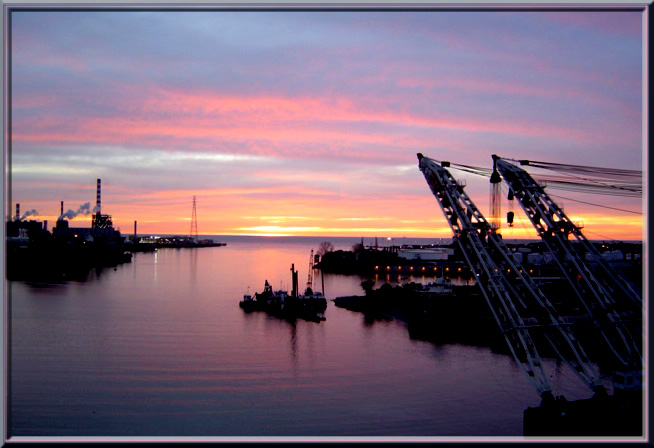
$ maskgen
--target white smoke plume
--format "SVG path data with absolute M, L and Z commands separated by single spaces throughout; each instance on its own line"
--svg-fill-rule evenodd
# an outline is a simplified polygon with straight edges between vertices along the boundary
M 70 209 L 59 217 L 58 220 L 62 220 L 66 218 L 70 220 L 74 219 L 77 215 L 88 215 L 91 213 L 96 211 L 97 205 L 92 211 L 90 207 L 90 202 L 87 202 L 79 207 L 77 211 Z
M 30 216 L 36 216 L 38 215 L 38 211 L 34 209 L 33 210 L 27 211 L 20 219 L 21 221 Z

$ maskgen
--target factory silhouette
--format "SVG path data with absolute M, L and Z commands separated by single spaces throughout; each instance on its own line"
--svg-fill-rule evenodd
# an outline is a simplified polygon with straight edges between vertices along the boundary
M 75 210 L 64 211 L 64 201 L 61 201 L 60 215 L 50 233 L 47 221 L 26 220 L 26 218 L 39 215 L 36 210 L 31 210 L 21 215 L 20 204 L 16 204 L 15 216 L 6 222 L 7 262 L 7 278 L 11 280 L 67 280 L 71 279 L 84 280 L 92 268 L 114 267 L 121 263 L 130 262 L 133 252 L 152 251 L 161 248 L 190 248 L 224 246 L 226 243 L 217 243 L 209 239 L 198 239 L 195 197 L 193 197 L 192 236 L 150 236 L 138 237 L 137 232 L 137 221 L 134 221 L 134 231 L 132 237 L 124 237 L 118 229 L 114 228 L 111 215 L 102 213 L 101 192 L 101 179 L 97 179 L 96 204 L 92 209 L 89 201 Z M 91 227 L 71 227 L 71 220 L 80 215 L 87 216 L 91 214 Z

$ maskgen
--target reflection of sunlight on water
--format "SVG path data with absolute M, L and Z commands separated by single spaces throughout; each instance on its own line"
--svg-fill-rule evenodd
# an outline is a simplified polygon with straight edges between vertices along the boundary
M 158 263 L 159 251 L 157 250 L 155 250 L 153 259 L 154 265 L 154 270 L 153 268 L 154 274 L 154 281 L 156 285 L 158 278 Z

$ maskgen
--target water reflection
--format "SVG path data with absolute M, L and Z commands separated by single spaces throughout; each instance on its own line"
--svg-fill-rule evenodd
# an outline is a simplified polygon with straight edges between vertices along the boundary
M 294 375 L 297 376 L 298 359 L 297 336 L 297 325 L 295 321 L 289 322 L 290 344 L 290 356 L 291 362 L 293 369 Z
M 522 414 L 525 405 L 538 405 L 538 398 L 508 357 L 494 354 L 487 348 L 426 342 L 415 338 L 411 324 L 335 308 L 332 298 L 363 293 L 361 277 L 325 274 L 320 281 L 328 300 L 325 322 L 287 321 L 259 312 L 245 313 L 238 305 L 248 285 L 289 283 L 291 262 L 301 268 L 312 247 L 306 245 L 286 246 L 267 240 L 261 243 L 182 251 L 163 250 L 148 254 L 136 254 L 131 263 L 91 278 L 85 283 L 67 283 L 47 286 L 19 284 L 13 288 L 16 296 L 12 310 L 12 429 L 15 435 L 76 435 L 313 436 L 521 436 Z M 498 383 L 512 392 L 521 402 L 506 401 Z M 498 381 L 489 381 L 483 363 L 488 363 Z M 562 376 L 560 386 L 574 389 Z M 414 281 L 423 281 L 423 276 L 413 275 Z
M 190 249 L 189 251 L 188 249 L 190 260 L 190 278 L 195 282 L 197 279 L 197 275 L 198 253 L 198 249 Z

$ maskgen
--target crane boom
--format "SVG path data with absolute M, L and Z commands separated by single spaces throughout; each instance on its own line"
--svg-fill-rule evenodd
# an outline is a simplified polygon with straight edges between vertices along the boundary
M 516 198 L 550 252 L 554 254 L 556 262 L 567 279 L 580 302 L 593 319 L 616 358 L 624 368 L 634 373 L 640 371 L 642 363 L 638 340 L 633 334 L 637 332 L 642 339 L 642 316 L 642 299 L 624 279 L 601 256 L 596 248 L 585 237 L 578 226 L 573 223 L 537 182 L 523 169 L 493 154 L 494 167 L 501 175 L 509 186 L 511 195 Z M 597 262 L 594 266 L 586 261 L 584 252 L 591 255 Z M 633 384 L 634 389 L 640 386 L 640 379 L 636 378 Z M 569 239 L 570 234 L 576 238 L 578 244 L 573 244 Z
M 439 163 L 418 153 L 419 167 L 439 204 L 470 268 L 477 277 L 482 292 L 515 360 L 544 400 L 552 397 L 551 389 L 534 341 L 534 336 L 542 336 L 550 343 L 557 353 L 594 392 L 604 392 L 597 373 L 577 339 L 571 332 L 569 325 L 559 314 L 522 267 L 513 258 L 509 249 L 465 192 L 463 184 L 457 182 L 445 168 L 447 162 Z

